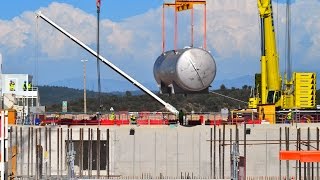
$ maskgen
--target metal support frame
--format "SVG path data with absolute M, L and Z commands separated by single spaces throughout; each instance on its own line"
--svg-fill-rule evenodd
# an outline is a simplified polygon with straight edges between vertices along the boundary
M 84 106 L 84 114 L 87 114 L 87 105 L 86 98 L 87 100 L 86 95 L 86 62 L 89 60 L 81 60 L 82 63 L 83 61 L 83 84 L 84 88 L 83 86 L 84 90 L 83 88 L 84 96 L 83 94 Z
M 101 2 L 99 1 L 97 1 L 97 56 L 98 54 L 97 59 L 97 69 L 98 85 L 98 92 L 99 108 L 99 117 L 98 117 L 100 120 L 100 114 L 102 109 L 101 92 L 101 87 L 100 70 L 100 63 L 99 59 L 100 49 L 100 10 Z
M 206 41 L 206 1 L 204 0 L 175 0 L 175 2 L 173 3 L 163 3 L 162 18 L 162 52 L 166 51 L 165 50 L 166 33 L 165 32 L 165 7 L 173 7 L 175 8 L 174 17 L 174 50 L 178 49 L 177 45 L 178 37 L 178 12 L 186 10 L 191 10 L 191 47 L 195 46 L 194 45 L 194 5 L 204 5 L 204 12 L 203 39 L 203 49 L 206 49 L 207 46 Z M 179 8 L 185 6 L 186 8 L 179 9 Z

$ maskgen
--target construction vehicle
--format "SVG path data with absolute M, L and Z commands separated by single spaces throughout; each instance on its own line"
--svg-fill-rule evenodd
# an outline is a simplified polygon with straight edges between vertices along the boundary
M 249 103 L 248 107 L 253 109 L 257 108 L 262 115 L 264 110 L 268 109 L 268 112 L 273 111 L 275 115 L 276 110 L 291 109 L 297 109 L 301 110 L 306 109 L 314 109 L 316 105 L 316 73 L 312 72 L 294 72 L 291 76 L 291 70 L 289 69 L 285 74 L 285 76 L 290 75 L 283 80 L 280 74 L 279 65 L 279 56 L 277 50 L 275 30 L 273 19 L 272 4 L 272 0 L 257 0 L 259 13 L 261 22 L 261 62 L 261 73 L 255 75 L 255 87 L 253 95 L 249 99 Z

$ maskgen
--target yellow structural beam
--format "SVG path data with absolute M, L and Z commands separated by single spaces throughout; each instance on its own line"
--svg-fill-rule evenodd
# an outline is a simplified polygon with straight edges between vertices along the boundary
M 192 9 L 193 9 L 193 6 L 199 4 L 206 4 L 206 1 L 195 1 L 189 0 L 191 1 L 185 0 L 176 0 L 175 3 L 164 3 L 164 6 L 175 6 L 175 10 L 178 12 L 187 10 Z
M 193 4 L 186 3 L 186 4 L 177 5 L 175 8 L 177 9 L 175 10 L 179 12 L 180 11 L 188 10 L 193 8 Z

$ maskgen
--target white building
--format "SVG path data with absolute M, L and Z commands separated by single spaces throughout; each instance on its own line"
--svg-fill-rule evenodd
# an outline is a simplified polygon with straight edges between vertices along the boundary
M 33 86 L 32 81 L 32 76 L 27 74 L 1 74 L 1 86 L 2 108 L 5 109 L 15 109 L 17 112 L 17 123 L 23 123 L 27 121 L 29 121 L 30 112 L 30 108 L 35 107 L 39 107 L 40 103 L 38 88 Z M 10 84 L 11 84 L 14 83 L 14 85 L 10 88 Z M 31 88 L 30 85 L 28 87 L 28 83 L 31 83 Z M 24 83 L 26 83 L 25 88 L 24 87 Z

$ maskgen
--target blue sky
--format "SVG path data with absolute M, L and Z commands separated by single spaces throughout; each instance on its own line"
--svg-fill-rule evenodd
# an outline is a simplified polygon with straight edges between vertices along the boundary
M 96 62 L 94 57 L 87 53 L 44 22 L 35 20 L 35 12 L 40 10 L 51 19 L 95 50 L 96 44 L 96 9 L 95 0 L 75 0 L 63 1 L 36 0 L 18 4 L 16 1 L 7 1 L 1 2 L 0 11 L 0 52 L 3 57 L 3 73 L 26 73 L 34 75 L 39 84 L 43 85 L 68 79 L 82 79 L 82 66 L 81 59 L 88 59 L 87 68 L 87 76 L 92 79 L 96 79 Z M 102 0 L 100 41 L 101 45 L 101 54 L 138 81 L 156 85 L 153 75 L 153 63 L 161 53 L 161 11 L 162 0 L 124 0 L 120 2 L 113 0 Z M 253 75 L 259 71 L 260 46 L 259 23 L 256 0 L 225 0 L 221 1 L 207 0 L 207 41 L 208 49 L 216 60 L 217 66 L 217 80 L 225 80 L 248 75 Z M 294 71 L 319 71 L 320 67 L 318 61 L 320 57 L 320 23 L 319 12 L 320 4 L 319 0 L 291 0 L 292 24 L 292 55 Z M 284 71 L 285 0 L 273 0 L 275 22 L 277 33 L 281 70 Z M 184 12 L 179 15 L 179 48 L 190 45 L 190 20 L 188 12 Z M 195 13 L 195 47 L 202 46 L 202 36 L 203 14 L 202 7 L 197 7 Z M 167 50 L 172 49 L 173 33 L 173 24 L 172 11 L 166 10 L 166 18 Z M 122 80 L 124 79 L 105 66 L 101 64 L 101 75 L 103 79 L 113 79 Z M 96 87 L 96 84 L 90 84 L 89 87 Z M 77 84 L 83 84 L 80 80 Z
M 25 11 L 33 11 L 37 10 L 41 7 L 45 7 L 53 2 L 57 2 L 71 4 L 75 7 L 83 10 L 88 13 L 92 14 L 96 14 L 96 0 L 54 0 L 56 1 L 50 0 L 32 0 L 27 2 L 9 1 L 5 1 L 1 2 L 0 11 L 1 19 L 5 19 L 8 20 L 14 17 L 19 15 Z M 124 0 L 120 1 L 114 0 L 101 0 L 102 4 L 101 9 L 101 18 L 107 18 L 115 21 L 119 21 L 125 18 L 146 12 L 149 8 L 157 8 L 162 4 L 163 0 Z

